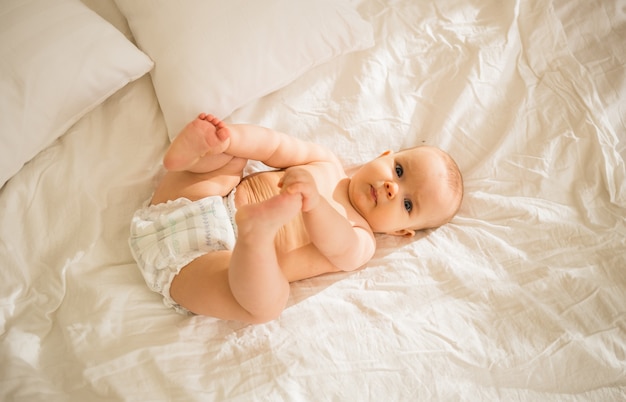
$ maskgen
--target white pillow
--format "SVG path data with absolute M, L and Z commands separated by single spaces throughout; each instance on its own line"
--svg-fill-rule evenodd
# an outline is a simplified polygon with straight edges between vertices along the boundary
M 182 1 L 160 0 L 115 0 L 128 22 L 139 47 L 155 61 L 155 68 L 151 73 L 157 96 L 167 124 L 170 138 L 174 138 L 185 125 L 202 111 L 224 118 L 246 103 L 283 87 L 316 65 L 348 52 L 373 46 L 373 31 L 371 25 L 360 17 L 354 8 L 340 0 L 191 0 Z
M 153 66 L 153 62 L 111 25 L 77 0 L 1 0 L 0 5 L 0 187 L 29 160 L 59 137 L 81 117 L 129 82 L 147 73 Z

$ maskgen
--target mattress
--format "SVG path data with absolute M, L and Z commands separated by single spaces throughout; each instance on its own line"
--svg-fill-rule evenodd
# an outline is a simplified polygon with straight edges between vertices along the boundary
M 0 399 L 9 401 L 162 400 L 315 400 L 474 401 L 478 400 L 617 401 L 626 399 L 626 13 L 620 1 L 469 1 L 357 0 L 327 4 L 341 8 L 323 32 L 345 23 L 347 8 L 362 20 L 344 35 L 363 29 L 346 47 L 283 74 L 276 82 L 225 106 L 190 102 L 190 111 L 168 97 L 174 90 L 166 74 L 181 74 L 197 82 L 194 60 L 178 60 L 176 70 L 167 70 L 159 50 L 170 42 L 154 35 L 176 35 L 159 19 L 160 31 L 149 31 L 146 19 L 155 16 L 123 1 L 88 1 L 83 2 L 154 63 L 127 79 L 128 83 L 96 101 L 13 174 L 0 190 Z M 277 320 L 257 325 L 175 313 L 147 288 L 127 246 L 130 217 L 150 196 L 163 170 L 161 160 L 180 117 L 199 112 L 217 113 L 228 122 L 264 125 L 331 148 L 349 170 L 385 152 L 423 144 L 441 147 L 455 158 L 464 176 L 465 194 L 460 210 L 450 223 L 407 239 L 377 234 L 377 252 L 363 270 L 330 274 L 292 283 L 288 306 Z M 265 59 L 228 67 L 254 78 L 242 91 L 261 81 L 254 74 L 270 74 L 301 54 L 291 49 L 284 62 L 274 62 L 285 45 L 304 48 L 293 33 Z M 258 44 L 258 16 L 242 8 L 223 22 L 240 27 L 219 39 Z M 32 83 L 33 90 L 67 91 L 62 83 L 49 79 Z M 245 75 L 238 74 L 212 88 L 219 97 Z M 301 16 L 277 2 L 284 21 L 297 21 Z M 16 102 L 3 93 L 3 119 Z M 249 163 L 248 172 L 264 169 L 261 164 Z M 217 55 L 223 63 L 231 54 L 225 50 Z M 221 10 L 219 1 L 203 5 Z

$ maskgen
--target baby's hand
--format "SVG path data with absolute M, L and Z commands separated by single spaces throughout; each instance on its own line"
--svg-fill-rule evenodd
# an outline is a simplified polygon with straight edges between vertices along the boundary
M 310 211 L 318 205 L 320 199 L 320 195 L 317 188 L 313 177 L 309 171 L 301 167 L 293 167 L 287 169 L 278 184 L 282 192 L 290 194 L 300 194 L 302 197 L 302 211 L 305 212 Z

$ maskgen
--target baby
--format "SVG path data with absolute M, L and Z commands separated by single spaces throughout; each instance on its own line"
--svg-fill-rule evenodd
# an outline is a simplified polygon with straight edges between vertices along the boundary
M 157 187 L 149 205 L 134 214 L 131 226 L 130 247 L 149 287 L 163 295 L 165 304 L 180 311 L 251 323 L 267 322 L 278 317 L 286 306 L 290 282 L 331 272 L 356 270 L 369 261 L 376 249 L 374 233 L 411 237 L 419 230 L 438 227 L 451 219 L 460 206 L 463 190 L 461 175 L 456 164 L 448 154 L 434 147 L 421 146 L 394 153 L 388 151 L 362 166 L 349 178 L 339 160 L 330 150 L 263 127 L 247 125 L 228 125 L 212 115 L 201 114 L 182 130 L 167 150 L 163 162 L 167 172 Z M 242 176 L 248 159 L 257 160 L 277 170 Z

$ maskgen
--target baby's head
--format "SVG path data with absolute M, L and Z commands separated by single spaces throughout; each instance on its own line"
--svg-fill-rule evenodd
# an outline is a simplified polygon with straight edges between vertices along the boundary
M 458 166 L 448 154 L 438 148 L 427 146 L 421 146 L 394 153 L 387 151 L 377 158 L 361 166 L 351 178 L 349 189 L 349 194 L 352 205 L 368 222 L 374 232 L 405 236 L 413 236 L 416 231 L 440 226 L 448 222 L 458 211 L 463 195 L 463 182 Z

